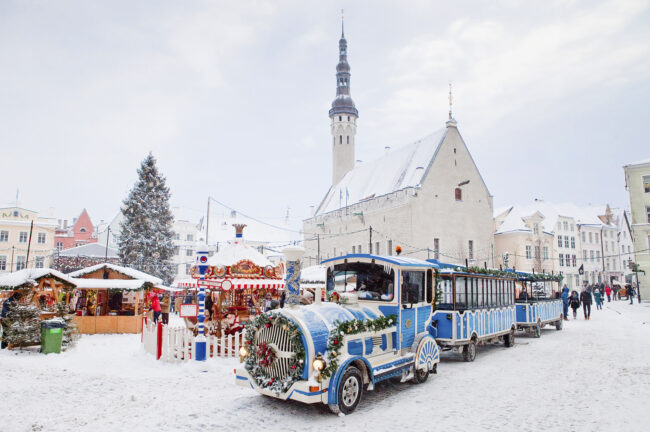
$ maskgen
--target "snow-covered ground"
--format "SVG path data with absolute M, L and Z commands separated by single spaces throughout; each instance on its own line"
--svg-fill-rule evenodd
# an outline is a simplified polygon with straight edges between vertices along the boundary
M 202 364 L 166 364 L 155 360 L 143 351 L 138 335 L 113 335 L 83 336 L 76 348 L 60 355 L 43 355 L 35 353 L 0 352 L 0 431 L 109 431 L 132 430 L 142 431 L 193 430 L 228 431 L 234 430 L 297 431 L 342 429 L 359 431 L 408 430 L 415 426 L 416 430 L 501 431 L 650 431 L 648 409 L 650 402 L 650 305 L 607 303 L 603 311 L 594 310 L 590 321 L 579 320 L 567 322 L 563 331 L 547 328 L 540 339 L 520 336 L 514 349 L 496 345 L 479 348 L 475 363 L 463 363 L 457 355 L 445 353 L 437 376 L 421 385 L 388 382 L 378 385 L 375 391 L 367 393 L 355 412 L 345 417 L 334 416 L 323 406 L 281 401 L 262 396 L 251 390 L 235 386 L 233 372 L 239 360 L 214 359 Z

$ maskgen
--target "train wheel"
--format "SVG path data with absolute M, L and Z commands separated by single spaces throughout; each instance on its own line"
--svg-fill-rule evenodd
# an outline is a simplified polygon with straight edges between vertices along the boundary
M 468 362 L 472 362 L 475 360 L 476 356 L 476 341 L 472 339 L 468 344 L 463 347 L 463 353 L 462 351 L 463 359 L 464 361 Z
M 429 374 L 429 370 L 425 368 L 426 369 L 419 370 L 415 370 L 414 375 L 411 381 L 412 383 L 416 384 L 420 384 L 426 382 L 428 378 Z
M 559 331 L 563 329 L 563 316 L 560 316 L 560 318 L 557 322 L 556 320 L 555 327 L 558 332 Z
M 533 334 L 535 338 L 540 338 L 541 336 L 541 325 L 538 321 L 538 324 L 534 327 L 533 328 Z
M 330 409 L 335 413 L 340 412 L 344 414 L 348 414 L 355 410 L 361 399 L 363 392 L 363 378 L 361 372 L 355 366 L 349 366 L 342 376 L 338 391 L 338 404 L 334 405 L 335 406 L 330 405 Z
M 515 342 L 515 333 L 514 329 L 511 329 L 510 333 L 504 336 L 504 344 L 506 347 L 510 347 L 514 346 Z

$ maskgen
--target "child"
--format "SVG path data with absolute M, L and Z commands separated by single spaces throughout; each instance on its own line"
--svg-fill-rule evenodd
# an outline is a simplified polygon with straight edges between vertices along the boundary
M 597 308 L 598 309 L 602 310 L 603 297 L 601 292 L 599 289 L 595 289 L 593 294 L 594 298 Z

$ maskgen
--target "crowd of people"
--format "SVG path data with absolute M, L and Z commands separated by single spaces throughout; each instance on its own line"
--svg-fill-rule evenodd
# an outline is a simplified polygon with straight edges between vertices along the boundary
M 568 320 L 568 312 L 569 306 L 572 310 L 574 319 L 577 319 L 577 311 L 582 306 L 584 320 L 589 320 L 591 315 L 591 306 L 595 303 L 597 310 L 602 310 L 606 297 L 608 303 L 614 300 L 621 300 L 621 296 L 618 287 L 613 289 L 608 285 L 602 283 L 589 285 L 585 283 L 580 293 L 576 290 L 571 291 L 566 284 L 564 284 L 561 295 L 564 307 L 564 320 Z M 627 286 L 625 293 L 628 298 L 630 304 L 632 304 L 636 291 L 634 286 Z

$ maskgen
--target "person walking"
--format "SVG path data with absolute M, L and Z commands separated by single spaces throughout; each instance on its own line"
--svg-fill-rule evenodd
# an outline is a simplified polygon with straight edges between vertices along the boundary
M 563 310 L 564 320 L 568 321 L 569 298 L 569 291 L 570 291 L 568 287 L 565 282 L 563 289 L 562 290 L 561 296 L 563 303 Z
M 569 298 L 569 304 L 573 311 L 573 318 L 577 320 L 577 310 L 580 306 L 580 297 L 577 291 L 573 290 Z
M 633 300 L 636 293 L 634 286 L 630 286 L 630 287 L 627 291 L 628 297 L 630 301 L 629 304 L 633 304 Z
M 606 285 L 605 289 L 605 293 L 607 297 L 607 301 L 610 302 L 611 302 L 611 294 L 612 290 L 610 286 L 608 285 Z
M 602 310 L 603 296 L 600 290 L 601 289 L 597 289 L 595 290 L 594 290 L 593 294 L 597 309 L 598 309 Z
M 171 304 L 171 300 L 169 294 L 170 293 L 165 293 L 161 302 L 161 306 L 162 322 L 166 326 L 169 322 L 169 317 Z
M 585 320 L 590 320 L 591 305 L 593 301 L 592 295 L 590 289 L 591 288 L 585 288 L 580 295 L 580 300 L 582 304 L 583 308 L 583 311 Z

